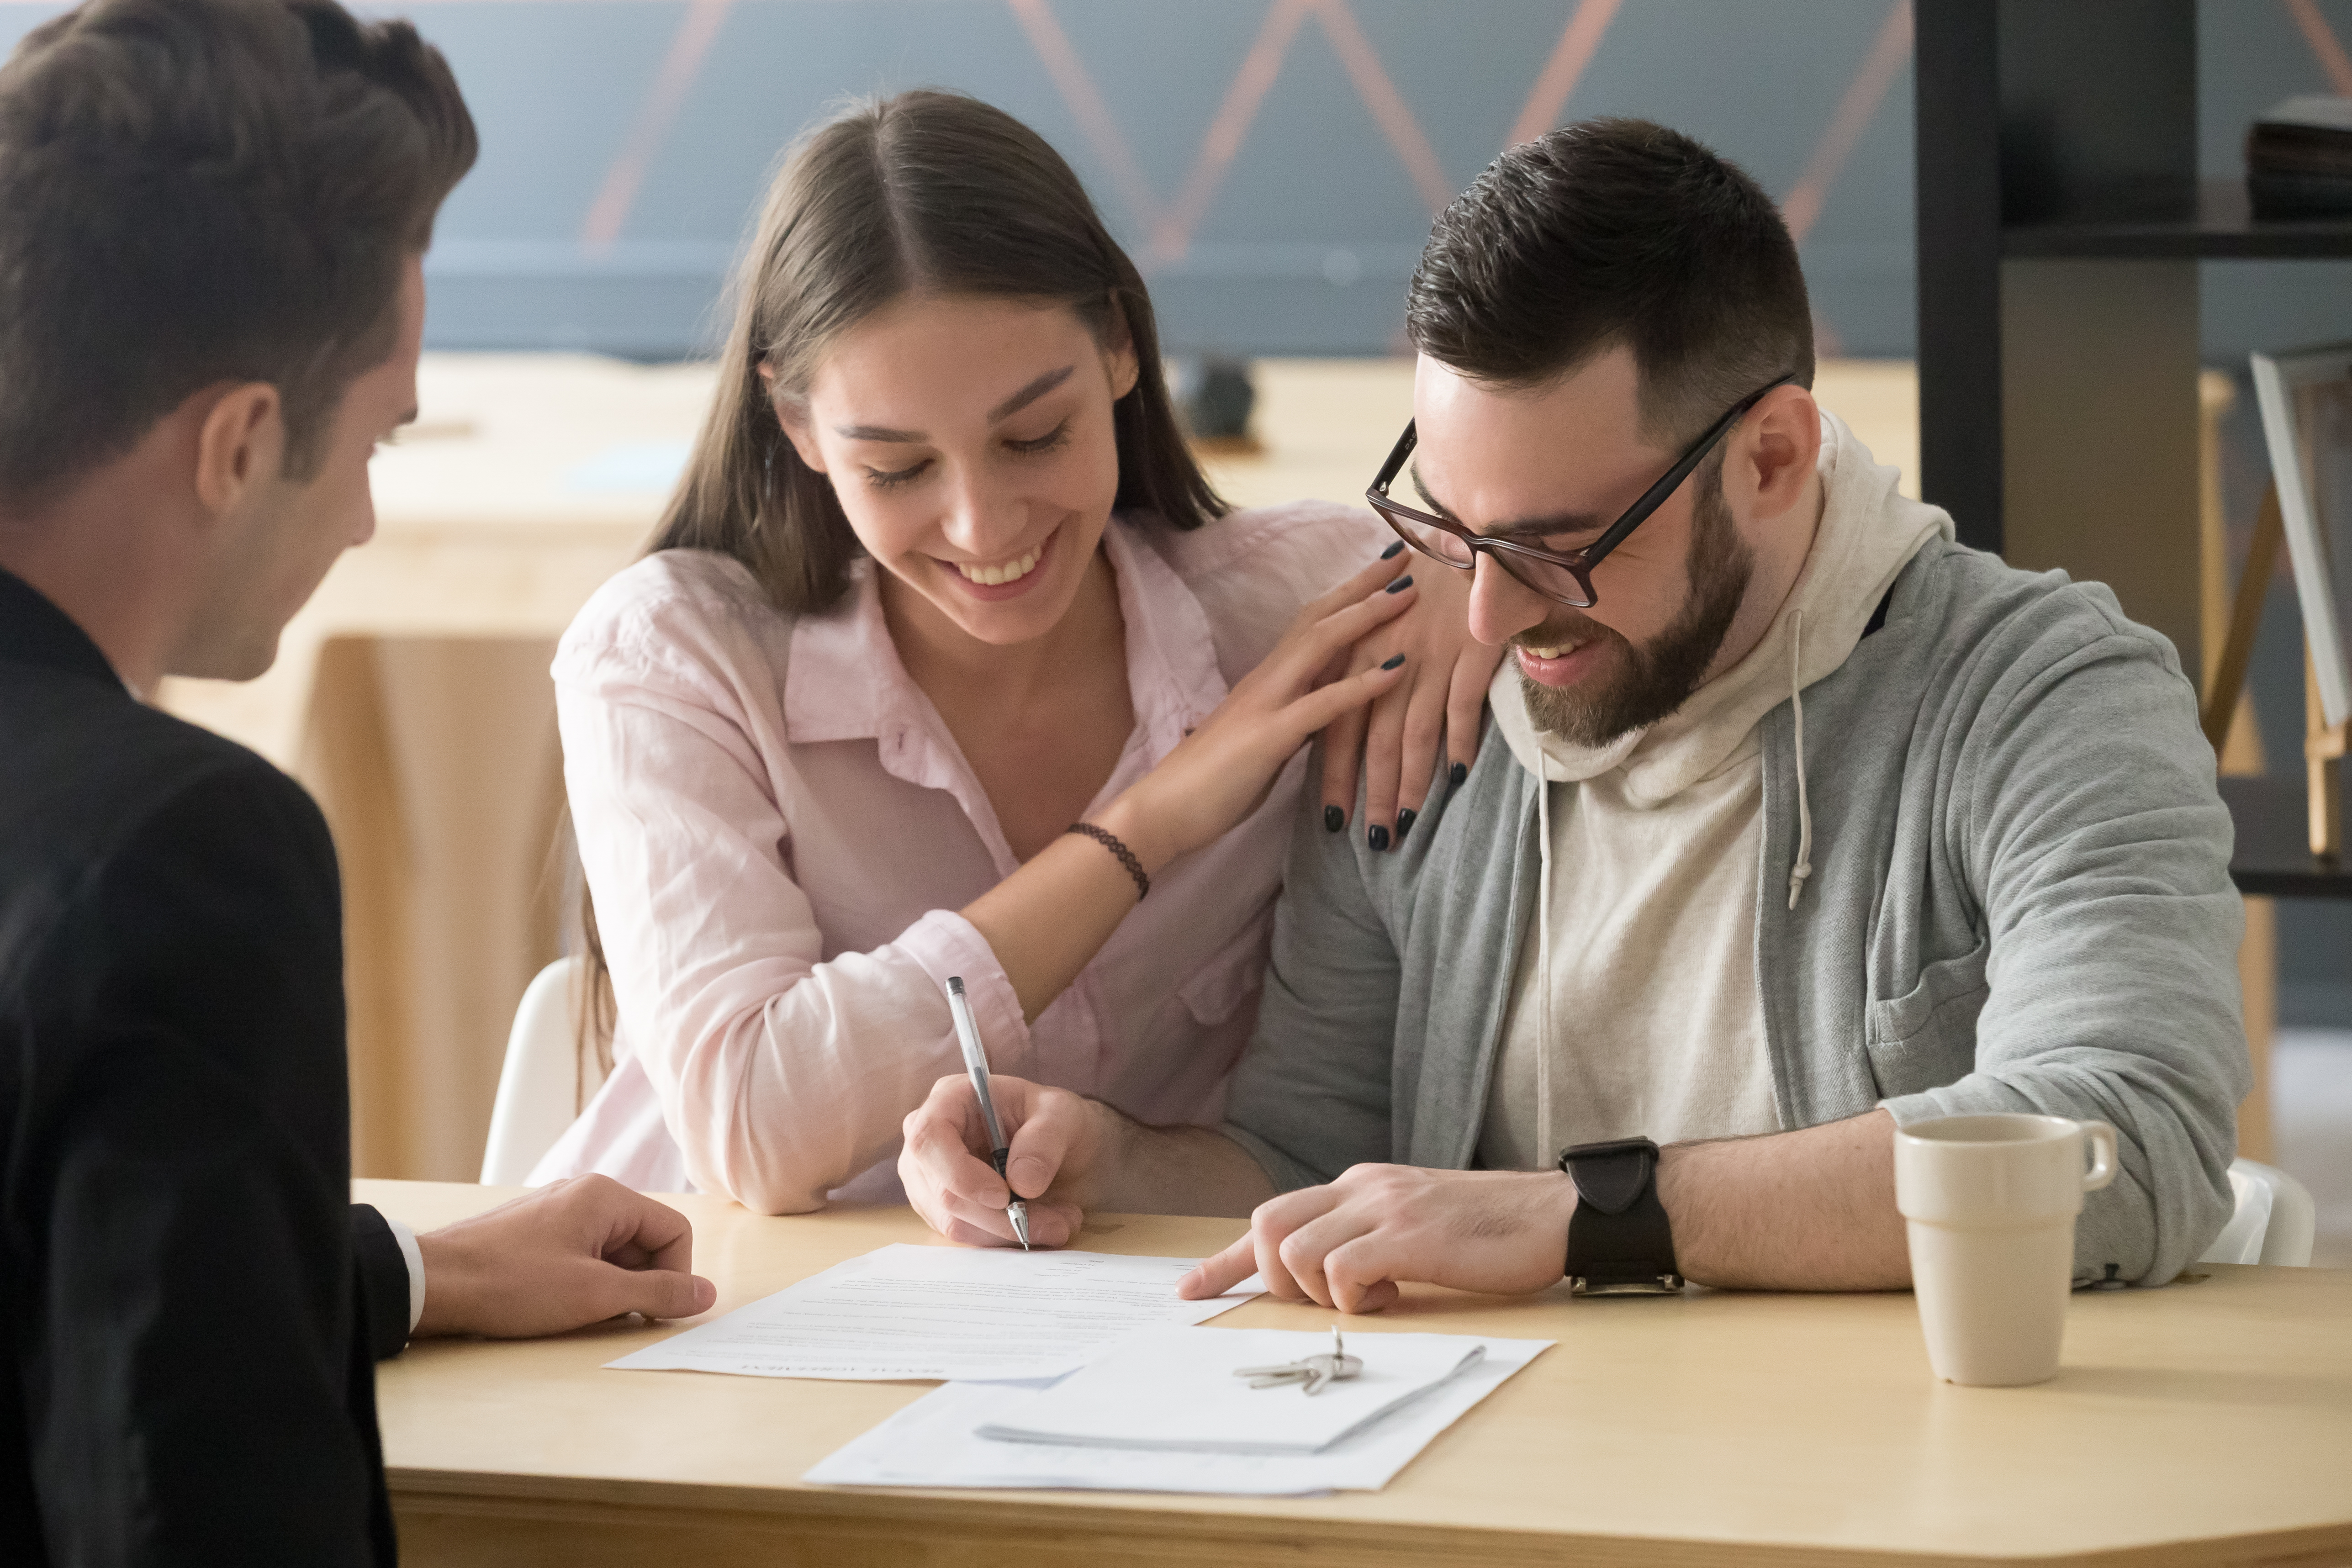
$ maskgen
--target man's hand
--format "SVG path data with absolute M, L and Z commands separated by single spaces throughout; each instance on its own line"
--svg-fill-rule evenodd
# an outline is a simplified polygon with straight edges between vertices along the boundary
M 1060 1247 L 1078 1233 L 1087 1204 L 1087 1177 L 1103 1163 L 1106 1144 L 1114 1141 L 1124 1119 L 1076 1093 L 1000 1074 L 990 1077 L 991 1098 L 1010 1149 L 1005 1178 L 993 1169 L 984 1121 L 968 1075 L 940 1078 L 923 1105 L 905 1118 L 899 1172 L 911 1206 L 940 1235 L 969 1246 L 1018 1245 L 1005 1209 L 1014 1192 L 1027 1200 L 1031 1239 L 1035 1246 Z
M 1399 1281 L 1419 1281 L 1497 1293 L 1528 1293 L 1544 1289 L 1563 1278 L 1568 1226 L 1576 1200 L 1569 1177 L 1556 1173 L 1437 1171 L 1393 1165 L 1359 1165 L 1328 1186 L 1288 1193 L 1256 1207 L 1248 1234 L 1186 1275 L 1178 1286 L 1181 1297 L 1198 1300 L 1222 1294 L 1255 1270 L 1277 1300 L 1307 1300 L 1349 1313 L 1378 1312 L 1396 1300 Z
M 677 1211 L 602 1176 L 589 1175 L 557 1182 L 499 1207 L 417 1238 L 425 1266 L 426 1294 L 415 1335 L 469 1334 L 510 1339 L 556 1333 L 633 1312 L 652 1318 L 686 1318 L 710 1309 L 718 1294 L 712 1282 L 690 1274 L 692 1239 L 689 1221 Z

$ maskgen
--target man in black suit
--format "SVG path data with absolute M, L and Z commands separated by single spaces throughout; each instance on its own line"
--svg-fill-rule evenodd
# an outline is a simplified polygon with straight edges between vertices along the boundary
M 710 1306 L 682 1216 L 599 1177 L 571 1183 L 422 1238 L 350 1201 L 339 882 L 324 821 L 302 789 L 256 756 L 145 705 L 165 674 L 250 679 L 272 663 L 279 632 L 341 550 L 373 531 L 367 455 L 415 411 L 425 247 L 435 210 L 474 158 L 474 128 L 443 60 L 403 24 L 360 25 L 330 0 L 95 0 L 33 32 L 0 74 L 0 1560 L 14 1564 L 391 1563 L 394 1551 L 374 1422 L 373 1364 L 416 1333 L 539 1334 L 629 1312 L 682 1317 Z

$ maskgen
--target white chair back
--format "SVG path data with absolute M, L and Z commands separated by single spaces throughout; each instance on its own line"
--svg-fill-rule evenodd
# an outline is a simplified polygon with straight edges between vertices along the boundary
M 2237 1203 L 2231 1218 L 2200 1261 L 2216 1263 L 2308 1266 L 2315 1239 L 2315 1208 L 2309 1192 L 2294 1177 L 2273 1166 L 2241 1158 L 2234 1161 L 2229 1171 Z
M 514 1186 L 524 1184 L 530 1171 L 576 1118 L 581 1102 L 601 1086 L 592 1065 L 583 1072 L 578 1045 L 583 959 L 575 956 L 558 959 L 535 977 L 520 1000 L 512 1026 L 496 1097 L 480 1178 L 484 1185 Z

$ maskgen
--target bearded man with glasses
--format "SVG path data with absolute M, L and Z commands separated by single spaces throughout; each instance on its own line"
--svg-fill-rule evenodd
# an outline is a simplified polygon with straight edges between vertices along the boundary
M 1749 177 L 1685 136 L 1637 120 L 1572 125 L 1508 151 L 1439 218 L 1411 288 L 1415 414 L 1366 498 L 1422 556 L 1472 573 L 1471 629 L 1513 653 L 1490 692 L 1490 733 L 1411 833 L 1344 835 L 1339 811 L 1297 830 L 1257 1028 L 1219 1130 L 1146 1127 L 1069 1092 L 992 1080 L 1034 1240 L 1066 1240 L 1087 1208 L 1254 1215 L 1250 1233 L 1187 1278 L 1186 1294 L 1215 1294 L 1255 1270 L 1276 1295 L 1375 1311 L 1411 1280 L 1488 1291 L 1673 1291 L 1685 1281 L 1761 1289 L 1895 1289 L 1910 1278 L 1892 1177 L 1894 1128 L 1932 1115 L 2024 1110 L 2111 1123 L 2124 1173 L 2088 1201 L 2076 1228 L 2077 1280 L 2163 1284 L 2202 1250 L 2230 1214 L 2235 1105 L 2250 1082 L 2235 978 L 2242 910 L 2227 873 L 2231 831 L 2176 652 L 2096 585 L 2021 572 L 1957 543 L 1948 516 L 1916 501 L 1811 395 L 1811 319 L 1794 246 L 1776 208 Z M 977 1244 L 1007 1240 L 1005 1200 L 961 1080 L 944 1080 L 909 1123 L 901 1171 L 915 1203 L 943 1233 Z

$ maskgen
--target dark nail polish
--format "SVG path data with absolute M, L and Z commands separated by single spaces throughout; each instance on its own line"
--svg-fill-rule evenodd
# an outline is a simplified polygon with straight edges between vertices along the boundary
M 1412 585 L 1413 578 L 1409 574 L 1390 583 L 1384 591 L 1392 594 L 1400 592 Z
M 1324 810 L 1323 821 L 1327 831 L 1335 833 L 1342 831 L 1346 824 L 1346 812 L 1338 805 L 1327 805 Z
M 1383 671 L 1393 670 L 1402 666 L 1405 661 L 1405 655 L 1399 653 L 1392 656 L 1380 667 Z
M 1449 781 L 1451 785 L 1458 787 L 1465 781 L 1469 767 L 1464 763 L 1457 761 L 1451 765 L 1449 772 Z
M 1389 829 L 1383 826 L 1376 825 L 1369 829 L 1367 838 L 1370 849 L 1375 852 L 1385 852 L 1390 848 L 1391 837 Z
M 1402 540 L 1398 540 L 1391 544 L 1386 549 L 1381 552 L 1380 559 L 1383 560 L 1393 559 L 1405 548 Z
M 1395 835 L 1396 845 L 1401 848 L 1405 838 L 1417 819 L 1417 813 L 1412 810 L 1407 809 L 1400 811 L 1396 821 Z

